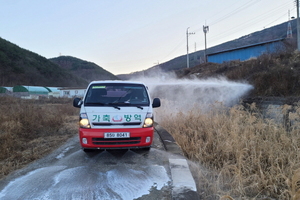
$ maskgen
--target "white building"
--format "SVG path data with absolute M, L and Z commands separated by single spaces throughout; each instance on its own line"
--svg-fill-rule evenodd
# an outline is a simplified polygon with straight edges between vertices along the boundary
M 70 98 L 79 97 L 83 97 L 86 91 L 86 87 L 85 89 L 79 88 L 60 88 L 60 97 Z

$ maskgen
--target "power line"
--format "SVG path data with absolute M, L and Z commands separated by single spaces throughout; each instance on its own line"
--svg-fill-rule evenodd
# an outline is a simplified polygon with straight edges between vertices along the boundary
M 211 39 L 216 39 L 223 37 L 223 35 L 228 35 L 232 33 L 236 33 L 236 30 L 240 30 L 245 28 L 249 28 L 251 25 L 255 25 L 256 24 L 263 19 L 266 19 L 268 15 L 270 19 L 271 18 L 273 18 L 275 13 L 278 13 L 279 10 L 282 10 L 282 6 L 288 4 L 283 4 L 276 8 L 268 11 L 268 12 L 265 13 L 249 20 L 242 24 L 238 25 L 237 24 L 234 28 L 230 28 L 232 29 L 226 31 L 220 32 L 220 34 L 215 35 L 210 38 Z M 281 15 L 280 18 L 285 15 L 286 15 L 286 10 L 288 10 L 289 9 L 285 8 L 285 12 L 284 15 Z M 273 20 L 272 23 L 273 23 L 278 20 L 277 18 L 274 22 Z M 268 25 L 271 24 L 270 22 Z M 266 27 L 265 25 L 264 27 Z
M 250 1 L 237 8 L 229 13 L 228 13 L 224 16 L 216 20 L 211 22 L 210 25 L 212 26 L 232 16 L 244 10 L 244 9 L 248 9 L 251 6 L 260 1 L 261 0 L 250 0 Z M 250 3 L 252 2 L 255 1 L 254 3 L 249 6 Z
M 239 12 L 244 10 L 245 9 L 249 8 L 248 4 L 249 5 L 252 1 L 256 1 L 251 5 L 253 5 L 257 2 L 261 0 L 250 0 L 250 1 L 237 8 L 232 11 L 231 11 L 223 16 L 215 20 L 210 23 L 209 22 L 210 26 L 212 26 L 219 23 L 224 20 L 228 18 L 233 16 Z M 200 28 L 195 30 L 195 32 L 202 31 L 202 27 Z
M 275 8 L 270 10 L 266 10 L 266 12 L 253 18 L 252 18 L 244 23 L 239 25 L 235 25 L 234 27 L 229 30 L 220 32 L 220 34 L 215 35 L 211 37 L 210 36 L 210 40 L 217 40 L 223 38 L 224 35 L 229 35 L 233 33 L 237 33 L 237 30 L 241 30 L 245 28 L 248 28 L 253 25 L 257 24 L 257 22 L 262 21 L 262 19 L 272 18 L 277 14 L 284 11 L 284 14 L 281 15 L 277 18 L 271 22 L 268 23 L 265 27 L 270 25 L 277 21 L 285 15 L 286 15 L 286 11 L 287 11 L 291 4 L 291 2 L 287 2 Z M 214 20 L 208 25 L 213 26 L 237 14 L 253 5 L 257 4 L 257 3 L 262 0 L 251 0 L 229 12 L 221 17 Z M 182 39 L 178 44 L 177 46 L 173 48 L 170 53 L 165 56 L 164 59 L 171 55 L 171 54 L 179 48 L 183 48 L 184 38 L 182 38 Z M 200 30 L 200 28 L 195 30 L 196 33 L 200 31 L 202 31 L 202 26 Z M 291 10 L 295 10 L 295 7 L 292 9 Z M 236 1 L 239 2 L 241 1 Z
M 180 41 L 170 52 L 171 53 L 169 53 L 165 56 L 164 56 L 162 60 L 166 59 L 168 57 L 174 52 L 178 49 L 179 49 L 180 46 L 180 49 L 183 45 L 185 41 L 185 40 L 184 36 Z

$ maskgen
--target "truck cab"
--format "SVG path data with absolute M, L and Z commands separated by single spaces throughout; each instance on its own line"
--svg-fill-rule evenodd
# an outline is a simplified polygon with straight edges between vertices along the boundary
M 73 106 L 80 108 L 79 119 L 79 135 L 80 143 L 84 151 L 89 151 L 95 149 L 126 149 L 143 148 L 149 150 L 153 141 L 154 131 L 154 123 L 153 108 L 160 107 L 160 100 L 158 97 L 151 100 L 149 92 L 146 86 L 142 82 L 122 81 L 93 81 L 88 86 L 83 99 L 77 98 L 73 99 Z

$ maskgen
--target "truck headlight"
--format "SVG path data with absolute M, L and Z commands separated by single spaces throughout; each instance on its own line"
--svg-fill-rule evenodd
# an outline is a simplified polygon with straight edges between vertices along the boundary
M 79 124 L 81 128 L 91 128 L 88 118 L 86 113 L 81 113 L 80 115 Z
M 151 113 L 147 113 L 146 118 L 144 122 L 143 128 L 144 126 L 144 128 L 148 127 L 152 127 L 153 125 L 153 114 Z

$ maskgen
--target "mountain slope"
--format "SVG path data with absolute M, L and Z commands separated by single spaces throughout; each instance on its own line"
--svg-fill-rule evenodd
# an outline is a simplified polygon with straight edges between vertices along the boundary
M 0 39 L 0 85 L 3 86 L 28 85 L 37 86 L 56 86 L 54 87 L 63 86 L 87 86 L 87 81 L 74 75 L 70 73 L 66 70 L 57 65 L 45 58 L 37 54 L 27 50 L 23 49 L 12 43 L 1 38 Z
M 73 75 L 78 76 L 79 76 L 88 82 L 95 80 L 118 80 L 119 78 L 94 63 L 82 60 L 74 57 L 68 56 L 62 56 L 58 57 L 49 59 L 51 61 L 56 64 L 60 66 L 64 69 L 70 71 Z

